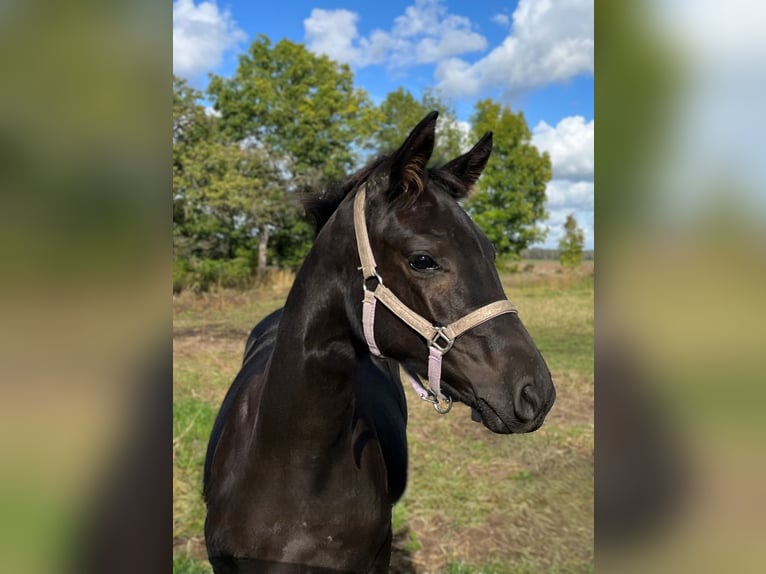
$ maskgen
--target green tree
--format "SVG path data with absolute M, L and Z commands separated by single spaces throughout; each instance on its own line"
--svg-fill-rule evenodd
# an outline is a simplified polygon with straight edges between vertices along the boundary
M 214 108 L 220 115 L 220 131 L 226 139 L 244 149 L 265 152 L 273 177 L 256 197 L 256 211 L 259 215 L 258 269 L 265 268 L 267 252 L 277 264 L 295 266 L 308 249 L 312 234 L 301 217 L 298 204 L 291 192 L 318 188 L 343 178 L 358 162 L 358 151 L 370 145 L 370 137 L 379 121 L 379 113 L 364 91 L 354 87 L 354 77 L 349 67 L 309 52 L 304 46 L 285 39 L 273 45 L 267 36 L 260 35 L 240 58 L 237 70 L 232 78 L 212 76 L 208 89 Z
M 518 259 L 520 252 L 530 244 L 544 239 L 546 231 L 538 224 L 548 216 L 545 210 L 545 189 L 552 176 L 552 166 L 547 152 L 542 153 L 531 144 L 531 134 L 522 112 L 513 113 L 508 106 L 488 100 L 478 101 L 471 121 L 475 140 L 488 131 L 494 132 L 493 152 L 478 184 L 478 192 L 468 197 L 466 208 L 479 226 L 493 243 L 499 254 Z
M 266 148 L 279 159 L 280 169 L 288 181 L 299 175 L 315 181 L 339 180 L 356 164 L 356 148 L 367 145 L 376 123 L 378 112 L 363 90 L 354 87 L 354 78 L 349 66 L 309 52 L 303 45 L 284 39 L 273 45 L 266 35 L 260 35 L 240 59 L 236 72 L 232 78 L 212 77 L 207 91 L 221 117 L 222 130 L 233 140 L 251 146 Z
M 199 102 L 201 96 L 200 92 L 190 87 L 185 80 L 174 75 L 173 80 L 173 138 L 174 150 L 179 150 L 191 146 L 200 141 L 209 139 L 212 135 L 213 125 L 204 108 Z
M 199 102 L 201 94 L 191 88 L 182 80 L 174 77 L 173 142 L 173 211 L 174 257 L 178 273 L 193 276 L 192 282 L 203 288 L 209 282 L 228 274 L 234 282 L 245 283 L 256 264 L 261 268 L 265 265 L 265 245 L 262 250 L 263 260 L 255 258 L 260 242 L 268 238 L 270 226 L 285 210 L 281 197 L 278 174 L 266 149 L 249 148 L 228 141 L 220 129 L 220 120 L 207 112 Z
M 560 261 L 562 266 L 571 269 L 575 269 L 581 264 L 583 256 L 584 240 L 584 235 L 583 230 L 578 227 L 574 214 L 569 214 L 567 217 L 563 227 L 565 233 L 559 242 Z
M 382 118 L 379 126 L 372 136 L 375 153 L 386 153 L 398 148 L 415 125 L 431 111 L 436 110 L 440 113 L 437 128 L 436 148 L 432 157 L 446 161 L 458 155 L 464 146 L 455 113 L 450 104 L 442 98 L 438 91 L 426 89 L 419 101 L 408 91 L 401 87 L 387 95 L 379 107 Z

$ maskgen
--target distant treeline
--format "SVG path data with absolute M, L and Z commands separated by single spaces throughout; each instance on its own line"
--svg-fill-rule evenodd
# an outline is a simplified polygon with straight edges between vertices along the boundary
M 558 261 L 560 258 L 560 251 L 557 249 L 535 248 L 529 248 L 521 251 L 520 255 L 522 259 L 541 260 L 553 260 Z M 583 260 L 594 261 L 594 250 L 583 250 Z

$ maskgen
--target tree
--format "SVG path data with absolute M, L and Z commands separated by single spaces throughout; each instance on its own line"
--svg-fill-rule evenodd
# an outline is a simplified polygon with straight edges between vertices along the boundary
M 431 111 L 437 110 L 440 114 L 437 130 L 436 146 L 433 157 L 446 161 L 460 154 L 463 144 L 455 113 L 449 104 L 441 96 L 439 92 L 432 90 L 425 90 L 419 102 L 409 91 L 401 87 L 387 95 L 379 107 L 382 118 L 379 126 L 372 136 L 376 153 L 386 153 L 398 148 L 413 128 L 419 122 Z
M 246 147 L 227 140 L 221 131 L 219 118 L 207 113 L 199 101 L 200 93 L 188 87 L 183 80 L 174 77 L 173 142 L 173 210 L 174 256 L 177 267 L 192 275 L 206 275 L 200 270 L 205 269 L 215 276 L 236 269 L 238 281 L 245 283 L 256 263 L 253 257 L 259 243 L 268 237 L 268 226 L 284 208 L 278 183 L 279 177 L 266 150 Z M 258 269 L 265 267 L 265 245 L 257 261 Z M 197 276 L 194 281 L 203 288 L 209 279 Z
M 189 86 L 185 80 L 174 75 L 173 80 L 173 138 L 174 150 L 193 145 L 201 140 L 210 139 L 212 125 L 203 108 L 198 102 L 202 94 Z
M 367 144 L 375 126 L 378 113 L 365 92 L 354 87 L 352 73 L 348 65 L 335 62 L 326 57 L 313 54 L 302 45 L 284 39 L 273 45 L 266 35 L 260 35 L 240 59 L 235 75 L 231 78 L 212 77 L 207 91 L 221 115 L 222 129 L 229 138 L 245 145 L 266 148 L 279 157 L 280 169 L 288 180 L 301 175 L 324 181 L 341 179 L 356 162 L 355 144 L 361 146 Z
M 494 143 L 492 155 L 479 181 L 478 192 L 469 197 L 465 206 L 478 225 L 493 243 L 499 254 L 518 259 L 520 251 L 530 244 L 544 239 L 546 230 L 537 225 L 547 217 L 545 209 L 545 187 L 552 177 L 552 166 L 547 152 L 541 153 L 531 143 L 531 134 L 522 113 L 512 113 L 509 107 L 489 100 L 478 101 L 471 121 L 475 140 L 488 131 L 494 131 Z
M 379 113 L 364 91 L 354 87 L 354 77 L 349 67 L 310 52 L 302 45 L 284 39 L 273 45 L 267 36 L 260 35 L 240 58 L 237 70 L 232 78 L 212 76 L 208 89 L 214 108 L 220 115 L 220 129 L 224 137 L 244 149 L 261 151 L 266 154 L 274 178 L 266 188 L 269 192 L 256 196 L 256 210 L 259 214 L 259 269 L 264 269 L 267 252 L 276 257 L 278 262 L 293 266 L 307 250 L 312 235 L 299 214 L 298 202 L 293 200 L 291 192 L 318 188 L 341 179 L 356 165 L 358 150 L 369 145 L 372 132 L 379 120 Z M 272 239 L 279 241 L 275 249 L 269 244 Z
M 583 230 L 578 227 L 574 214 L 569 214 L 563 226 L 565 234 L 561 239 L 559 243 L 560 261 L 562 266 L 571 269 L 575 269 L 581 264 L 583 256 L 584 240 L 584 235 Z

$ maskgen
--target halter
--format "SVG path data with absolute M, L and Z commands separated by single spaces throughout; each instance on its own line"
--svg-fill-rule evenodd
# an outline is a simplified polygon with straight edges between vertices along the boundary
M 445 415 L 452 408 L 452 398 L 442 394 L 440 389 L 441 381 L 442 357 L 452 348 L 456 338 L 465 332 L 493 318 L 506 313 L 518 313 L 517 309 L 507 300 L 501 300 L 491 303 L 473 311 L 447 326 L 436 326 L 407 306 L 383 284 L 383 279 L 378 273 L 369 240 L 365 218 L 365 203 L 366 187 L 364 183 L 357 192 L 354 202 L 354 227 L 363 278 L 364 295 L 362 317 L 364 335 L 370 351 L 373 355 L 379 357 L 383 356 L 376 344 L 374 336 L 374 324 L 376 303 L 379 299 L 390 311 L 425 339 L 429 348 L 428 367 L 428 390 L 412 374 L 406 371 L 412 387 L 421 399 L 432 403 L 436 411 Z M 367 284 L 373 281 L 377 282 L 375 288 L 371 289 Z M 441 405 L 440 401 L 446 402 L 446 407 Z

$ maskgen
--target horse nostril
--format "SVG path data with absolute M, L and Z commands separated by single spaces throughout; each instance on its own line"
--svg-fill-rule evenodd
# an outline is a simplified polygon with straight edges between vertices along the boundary
M 531 384 L 527 384 L 522 389 L 518 396 L 515 407 L 516 415 L 519 420 L 525 422 L 532 420 L 537 415 L 538 409 L 540 403 L 538 395 Z

